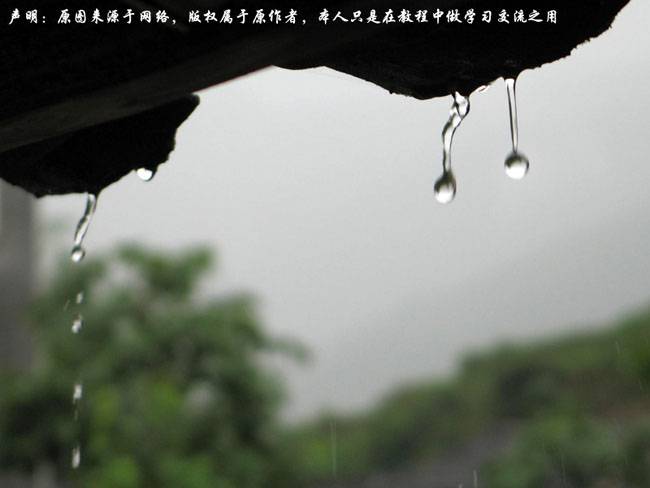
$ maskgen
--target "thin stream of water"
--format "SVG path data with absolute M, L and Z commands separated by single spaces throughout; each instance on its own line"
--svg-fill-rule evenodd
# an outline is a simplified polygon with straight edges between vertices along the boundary
M 517 111 L 516 88 L 516 78 L 507 78 L 505 82 L 507 90 L 508 98 L 509 116 L 511 132 L 512 148 L 513 152 L 517 152 L 518 148 L 518 115 Z
M 454 199 L 456 192 L 456 181 L 452 169 L 452 150 L 454 134 L 470 111 L 470 102 L 468 98 L 455 91 L 453 96 L 454 102 L 450 111 L 450 116 L 442 131 L 443 149 L 443 175 L 434 183 L 434 195 L 437 201 L 444 204 L 450 203 Z
M 74 237 L 74 245 L 71 252 L 71 258 L 73 262 L 78 263 L 85 257 L 85 250 L 83 247 L 83 241 L 86 235 L 96 209 L 97 201 L 97 195 L 88 192 L 86 199 L 86 205 L 84 213 L 77 226 Z
M 71 258 L 72 262 L 78 264 L 84 259 L 86 252 L 83 246 L 84 239 L 88 231 L 97 206 L 97 195 L 89 193 L 86 198 L 86 204 L 84 212 L 76 228 L 74 236 L 74 244 L 71 253 Z M 84 382 L 79 378 L 73 385 L 72 402 L 74 410 L 74 417 L 75 423 L 79 421 L 80 406 L 83 396 Z M 72 449 L 71 458 L 71 468 L 78 469 L 81 463 L 82 446 L 78 439 Z M 76 335 L 82 331 L 84 323 L 82 314 L 79 311 L 73 321 L 71 328 L 72 333 Z M 75 297 L 75 303 L 79 308 L 85 300 L 85 294 L 84 290 L 80 290 Z M 66 307 L 70 304 L 68 300 Z
M 529 161 L 526 156 L 519 152 L 519 135 L 516 88 L 516 78 L 507 78 L 505 81 L 507 90 L 512 148 L 511 152 L 507 157 L 504 164 L 506 174 L 511 178 L 517 180 L 524 178 L 528 172 L 529 168 Z

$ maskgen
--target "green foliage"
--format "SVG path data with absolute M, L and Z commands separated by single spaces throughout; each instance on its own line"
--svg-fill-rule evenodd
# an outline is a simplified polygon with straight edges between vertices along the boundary
M 650 486 L 650 426 L 648 419 L 634 420 L 626 425 L 614 425 L 602 419 L 590 418 L 580 415 L 546 416 L 525 426 L 512 450 L 505 456 L 482 469 L 482 480 L 487 488 L 543 488 L 547 486 L 561 486 L 587 488 L 622 486 L 630 488 L 645 488 Z
M 329 414 L 312 423 L 298 427 L 291 432 L 290 440 L 296 452 L 298 475 L 303 482 L 330 478 L 333 473 L 333 464 L 335 461 L 337 476 L 354 476 L 392 469 L 433 457 L 442 453 L 475 433 L 474 419 L 468 417 L 468 422 L 458 422 L 471 409 L 464 396 L 452 385 L 434 385 L 404 387 L 387 398 L 375 408 L 365 413 L 348 416 Z
M 564 463 L 566 486 L 583 488 L 605 482 L 612 476 L 627 478 L 631 487 L 650 487 L 650 429 L 641 427 L 636 423 L 625 427 L 626 441 L 614 441 L 611 417 L 620 415 L 631 420 L 650 418 L 650 313 L 643 312 L 609 328 L 565 337 L 532 345 L 502 345 L 491 351 L 467 355 L 456 375 L 445 382 L 426 382 L 400 388 L 369 411 L 347 416 L 330 415 L 294 430 L 292 438 L 296 451 L 304 454 L 299 464 L 302 480 L 316 480 L 332 478 L 332 442 L 329 426 L 336 425 L 339 476 L 354 477 L 429 462 L 477 436 L 513 424 L 520 425 L 522 432 L 513 452 L 489 468 L 490 488 L 565 486 L 550 484 L 549 477 L 558 474 L 558 462 Z
M 611 430 L 599 422 L 578 416 L 551 416 L 533 422 L 526 426 L 513 451 L 502 459 L 483 470 L 482 478 L 487 488 L 543 488 L 547 486 L 562 486 L 587 488 L 599 486 L 612 486 L 611 481 L 619 479 L 620 453 L 620 446 Z
M 79 266 L 63 263 L 51 285 L 36 302 L 30 315 L 41 354 L 39 366 L 27 378 L 3 374 L 0 404 L 0 464 L 29 471 L 43 461 L 57 465 L 60 476 L 83 486 L 119 488 L 172 486 L 176 488 L 244 488 L 290 486 L 289 466 L 278 443 L 277 408 L 282 397 L 277 377 L 264 369 L 262 361 L 265 354 L 299 350 L 265 336 L 259 325 L 250 296 L 241 295 L 199 300 L 197 290 L 198 279 L 210 268 L 210 253 L 200 248 L 172 256 L 129 245 L 110 255 L 88 260 Z M 81 379 L 85 388 L 78 423 L 73 421 L 72 385 Z M 83 448 L 81 468 L 73 473 L 70 468 L 70 450 L 79 437 Z M 83 314 L 84 326 L 77 335 L 69 331 L 76 314 Z M 77 304 L 75 298 L 80 291 L 84 292 L 83 304 Z
M 250 296 L 237 295 L 201 300 L 196 286 L 210 264 L 210 254 L 200 249 L 171 256 L 128 245 L 111 254 L 74 267 L 66 262 L 30 312 L 41 352 L 39 365 L 29 377 L 0 374 L 0 465 L 30 471 L 43 460 L 57 465 L 60 476 L 79 486 L 122 488 L 171 486 L 182 488 L 243 488 L 304 486 L 313 481 L 358 476 L 425 463 L 482 434 L 513 425 L 520 426 L 513 448 L 481 470 L 481 483 L 488 488 L 544 488 L 548 486 L 587 488 L 622 486 L 644 488 L 650 485 L 650 315 L 642 312 L 610 328 L 530 345 L 503 345 L 491 351 L 468 355 L 453 378 L 401 387 L 368 411 L 353 415 L 330 414 L 287 431 L 277 424 L 277 408 L 282 398 L 277 378 L 263 368 L 263 356 L 270 353 L 301 355 L 301 348 L 269 338 L 260 328 Z M 73 421 L 72 384 L 81 379 L 85 386 L 78 423 Z M 71 479 L 70 450 L 77 438 L 83 447 L 82 466 Z M 79 312 L 87 323 L 79 334 L 70 333 L 70 325 Z M 74 303 L 78 291 L 85 290 L 84 304 Z
M 632 487 L 646 487 L 650 486 L 650 420 L 645 420 L 639 425 L 634 425 L 629 429 L 623 440 L 625 446 L 623 455 L 625 470 L 625 477 Z

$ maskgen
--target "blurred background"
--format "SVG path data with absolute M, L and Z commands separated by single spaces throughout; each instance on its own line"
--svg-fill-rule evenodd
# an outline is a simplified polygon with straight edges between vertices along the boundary
M 575 51 L 572 57 L 521 75 L 519 82 L 520 149 L 532 160 L 528 178 L 517 183 L 504 176 L 503 161 L 510 148 L 504 81 L 472 97 L 472 111 L 457 134 L 453 156 L 459 192 L 452 206 L 437 205 L 431 188 L 441 169 L 441 132 L 452 98 L 423 102 L 389 94 L 373 85 L 329 70 L 290 71 L 270 69 L 204 91 L 200 107 L 179 131 L 176 151 L 149 184 L 132 175 L 102 192 L 86 243 L 88 258 L 78 267 L 65 258 L 85 202 L 81 196 L 46 198 L 38 202 L 7 186 L 0 187 L 0 331 L 3 373 L 0 403 L 0 463 L 7 474 L 2 486 L 347 487 L 650 487 L 650 242 L 648 138 L 650 123 L 650 66 L 641 46 L 650 45 L 650 4 L 636 0 L 623 10 L 612 30 Z M 72 385 L 82 379 L 85 388 L 77 423 L 73 420 Z M 84 448 L 80 469 L 70 470 L 70 450 L 78 439 Z M 81 333 L 73 335 L 69 327 L 80 313 L 85 320 Z

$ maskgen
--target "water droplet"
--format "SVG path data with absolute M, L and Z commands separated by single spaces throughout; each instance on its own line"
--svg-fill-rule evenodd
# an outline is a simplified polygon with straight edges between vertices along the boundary
M 97 205 L 97 196 L 93 194 L 89 193 L 86 199 L 86 205 L 83 216 L 80 219 L 75 232 L 73 248 L 71 252 L 71 258 L 73 262 L 78 263 L 85 257 L 85 251 L 83 247 L 83 242 L 89 227 Z
M 74 334 L 78 334 L 81 330 L 83 326 L 83 317 L 79 314 L 74 320 L 71 329 Z
M 83 303 L 84 299 L 84 292 L 82 291 L 76 295 L 76 304 L 80 305 L 81 304 Z
M 73 399 L 72 397 L 73 404 L 77 404 L 82 398 L 83 396 L 83 384 L 81 383 L 77 383 L 74 385 L 73 392 Z
M 78 444 L 73 448 L 72 453 L 71 465 L 73 469 L 78 469 L 81 463 L 81 448 L 79 444 Z
M 84 259 L 86 253 L 82 246 L 74 246 L 71 253 L 71 258 L 73 262 L 78 263 Z
M 437 201 L 441 203 L 449 203 L 454 199 L 456 192 L 456 182 L 452 172 L 452 150 L 453 138 L 456 130 L 461 124 L 465 117 L 469 114 L 470 108 L 470 99 L 456 92 L 453 96 L 454 102 L 450 111 L 450 116 L 443 129 L 442 135 L 443 145 L 443 174 L 436 182 L 434 186 L 434 195 Z
M 529 162 L 527 158 L 522 154 L 517 153 L 513 152 L 506 158 L 505 163 L 505 171 L 508 176 L 513 179 L 518 180 L 523 179 L 526 175 L 529 169 Z
M 143 167 L 138 169 L 137 169 L 136 173 L 141 180 L 146 182 L 150 181 L 154 178 L 156 171 Z
M 444 173 L 436 182 L 434 186 L 434 195 L 436 199 L 439 203 L 445 204 L 450 203 L 454 199 L 456 192 L 456 182 L 454 177 L 452 173 Z
M 529 159 L 518 150 L 518 141 L 519 143 L 517 106 L 516 91 L 516 78 L 509 78 L 505 80 L 507 89 L 508 97 L 509 114 L 511 134 L 512 150 L 505 160 L 505 172 L 510 178 L 518 180 L 524 178 L 528 172 L 529 168 Z

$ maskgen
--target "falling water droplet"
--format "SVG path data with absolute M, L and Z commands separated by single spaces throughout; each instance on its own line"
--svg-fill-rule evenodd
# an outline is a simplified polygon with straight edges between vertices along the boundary
M 78 263 L 83 259 L 86 253 L 83 247 L 83 242 L 88 230 L 97 205 L 97 195 L 88 192 L 86 199 L 86 204 L 83 216 L 79 221 L 75 231 L 73 248 L 71 252 L 71 258 L 73 262 Z M 74 420 L 78 422 L 79 412 L 79 404 L 83 396 L 83 385 L 80 381 L 74 384 L 73 390 L 72 401 L 74 405 Z M 73 469 L 79 468 L 81 461 L 81 446 L 78 440 L 72 451 L 71 465 Z M 79 313 L 73 321 L 71 328 L 73 334 L 79 334 L 83 326 L 83 317 Z M 76 294 L 75 301 L 77 305 L 81 305 L 85 299 L 83 290 Z
M 73 399 L 73 404 L 76 404 L 82 399 L 83 395 L 83 384 L 81 383 L 76 383 L 74 386 L 73 392 L 73 396 L 72 401 Z
M 81 463 L 81 448 L 79 444 L 78 444 L 73 448 L 72 452 L 72 456 L 71 465 L 73 469 L 78 469 Z
M 75 232 L 73 248 L 71 252 L 71 258 L 73 262 L 78 263 L 85 257 L 85 251 L 83 247 L 83 241 L 88 230 L 97 205 L 97 195 L 89 193 L 87 195 L 85 211 L 78 224 Z
M 78 334 L 81 330 L 83 326 L 83 317 L 79 314 L 74 320 L 71 329 L 74 334 Z
M 148 182 L 152 180 L 154 178 L 156 171 L 144 167 L 140 167 L 136 172 L 139 178 L 143 181 Z
M 439 203 L 445 204 L 450 203 L 454 199 L 456 191 L 456 182 L 452 172 L 444 173 L 436 182 L 434 186 L 434 195 L 436 199 Z
M 452 172 L 452 150 L 453 138 L 456 130 L 470 111 L 470 104 L 469 99 L 456 91 L 453 96 L 454 102 L 450 111 L 450 116 L 443 129 L 442 135 L 443 143 L 443 174 L 434 185 L 434 195 L 437 201 L 444 204 L 449 203 L 454 199 L 456 192 L 456 181 Z
M 529 161 L 526 156 L 519 152 L 518 147 L 518 141 L 519 137 L 518 130 L 518 121 L 516 91 L 516 78 L 508 78 L 505 80 L 507 89 L 508 97 L 509 114 L 511 134 L 512 150 L 506 159 L 504 164 L 506 173 L 510 178 L 518 180 L 523 179 L 529 171 Z

